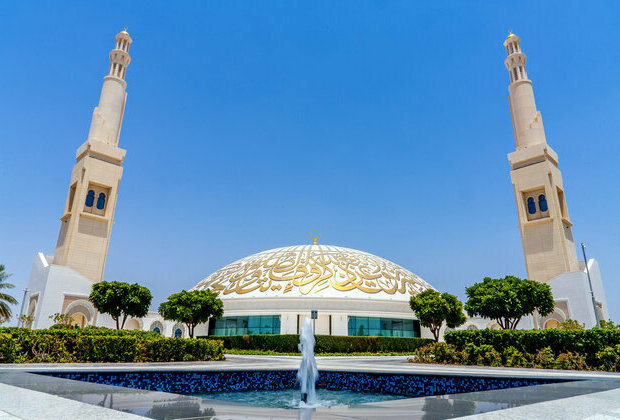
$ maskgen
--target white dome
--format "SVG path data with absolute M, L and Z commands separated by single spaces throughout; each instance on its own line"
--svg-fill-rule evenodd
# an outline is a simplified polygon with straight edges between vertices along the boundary
M 417 275 L 387 260 L 371 254 L 356 250 L 340 247 L 324 245 L 299 245 L 268 250 L 248 256 L 220 269 L 198 283 L 190 290 L 201 290 L 210 289 L 219 293 L 223 300 L 234 298 L 324 298 L 389 300 L 408 301 L 410 297 L 433 287 Z

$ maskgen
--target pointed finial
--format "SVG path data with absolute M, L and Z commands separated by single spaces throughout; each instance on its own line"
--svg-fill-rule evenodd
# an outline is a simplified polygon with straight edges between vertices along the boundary
M 313 240 L 313 245 L 317 245 L 317 241 L 320 237 L 320 231 L 316 230 L 312 230 L 310 233 L 310 235 Z
M 126 33 L 128 32 L 128 28 L 129 27 L 125 26 L 123 32 L 127 32 Z

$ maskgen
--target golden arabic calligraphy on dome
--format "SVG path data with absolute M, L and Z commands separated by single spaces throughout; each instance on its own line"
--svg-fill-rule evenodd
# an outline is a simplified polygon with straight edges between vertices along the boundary
M 222 296 L 233 293 L 244 294 L 255 292 L 269 293 L 271 295 L 285 295 L 295 290 L 302 295 L 312 295 L 328 289 L 340 292 L 359 291 L 368 294 L 385 293 L 389 295 L 401 294 L 406 295 L 415 295 L 432 287 L 418 276 L 403 268 L 387 260 L 361 251 L 340 247 L 324 245 L 307 245 L 279 248 L 266 251 L 243 258 L 217 271 L 197 284 L 193 289 L 209 289 L 220 292 Z

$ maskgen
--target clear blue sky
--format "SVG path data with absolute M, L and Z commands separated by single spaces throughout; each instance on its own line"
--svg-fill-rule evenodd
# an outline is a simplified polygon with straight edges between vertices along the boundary
M 464 296 L 464 288 L 487 276 L 526 275 L 506 154 L 515 149 L 507 98 L 508 75 L 505 69 L 503 41 L 510 29 L 520 36 L 550 145 L 558 151 L 575 241 L 588 243 L 589 256 L 599 259 L 613 319 L 620 322 L 620 226 L 619 217 L 620 50 L 618 42 L 619 2 L 524 1 L 520 2 L 303 1 L 181 2 L 14 2 L 0 2 L 0 76 L 3 83 L 0 99 L 0 262 L 6 265 L 20 301 L 36 251 L 54 252 L 76 149 L 86 138 L 115 36 L 126 24 L 134 41 L 128 73 L 128 101 L 119 145 L 128 150 L 104 279 L 142 283 L 155 294 L 153 309 L 170 294 L 188 288 L 217 269 L 248 254 L 275 247 L 310 243 L 309 230 L 320 229 L 321 243 L 352 247 L 385 257 L 418 274 L 440 290 Z

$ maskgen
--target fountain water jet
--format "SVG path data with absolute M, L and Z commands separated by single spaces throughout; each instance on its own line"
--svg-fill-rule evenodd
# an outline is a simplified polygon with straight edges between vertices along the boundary
M 307 404 L 312 404 L 316 403 L 316 397 L 315 384 L 318 377 L 318 372 L 314 355 L 315 340 L 312 328 L 312 324 L 310 318 L 306 317 L 303 322 L 301 328 L 299 349 L 302 354 L 302 360 L 297 375 L 297 380 L 300 384 L 301 392 L 301 400 Z

